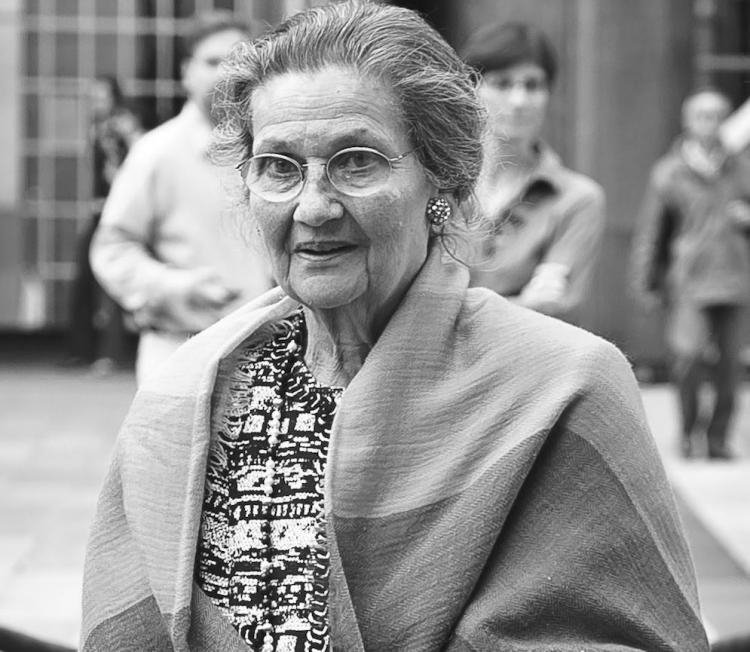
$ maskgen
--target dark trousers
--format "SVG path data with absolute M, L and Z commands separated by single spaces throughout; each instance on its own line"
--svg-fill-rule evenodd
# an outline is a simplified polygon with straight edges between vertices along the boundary
M 714 389 L 714 403 L 707 429 L 709 453 L 713 450 L 719 451 L 725 446 L 730 422 L 734 409 L 736 392 L 740 374 L 739 350 L 740 346 L 740 323 L 742 308 L 736 305 L 716 305 L 702 308 L 701 313 L 705 321 L 709 341 L 716 355 L 707 361 L 705 351 L 701 350 L 690 354 L 683 353 L 677 355 L 674 367 L 675 380 L 678 388 L 682 419 L 683 436 L 688 437 L 695 430 L 699 417 L 699 393 L 702 382 L 706 376 Z
M 135 337 L 125 326 L 124 313 L 117 303 L 108 296 L 97 283 L 89 262 L 89 253 L 91 242 L 101 217 L 100 213 L 95 213 L 78 239 L 76 253 L 76 272 L 72 287 L 68 332 L 68 350 L 71 357 L 82 363 L 90 363 L 99 358 L 108 358 L 120 365 L 128 364 L 133 356 L 133 341 Z

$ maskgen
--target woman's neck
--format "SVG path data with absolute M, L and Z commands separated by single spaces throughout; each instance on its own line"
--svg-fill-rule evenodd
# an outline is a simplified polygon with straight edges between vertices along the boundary
M 524 139 L 513 139 L 492 134 L 486 139 L 484 166 L 487 174 L 495 178 L 505 176 L 523 176 L 529 173 L 536 165 L 538 161 L 538 155 L 536 145 L 536 141 Z
M 303 305 L 307 334 L 306 350 L 304 357 L 309 369 L 320 383 L 329 386 L 346 387 L 359 371 L 425 262 L 429 252 L 429 246 L 424 258 L 404 272 L 393 288 L 379 286 L 380 292 L 366 292 L 346 305 L 328 309 L 313 309 Z
M 348 306 L 330 310 L 314 310 L 304 307 L 304 312 L 307 330 L 307 344 L 305 354 L 305 360 L 312 373 L 321 384 L 329 386 L 346 387 L 362 366 L 379 335 L 379 327 L 373 324 L 357 306 Z
M 485 154 L 482 169 L 478 181 L 476 191 L 482 210 L 486 217 L 492 220 L 504 220 L 508 209 L 518 200 L 525 187 L 529 177 L 538 163 L 538 155 L 533 142 L 503 139 L 492 136 L 485 144 Z

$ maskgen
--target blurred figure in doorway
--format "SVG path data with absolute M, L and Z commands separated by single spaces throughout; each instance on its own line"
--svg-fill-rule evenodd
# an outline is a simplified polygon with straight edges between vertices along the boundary
M 464 59 L 482 75 L 479 92 L 488 113 L 488 132 L 485 139 L 483 169 L 477 187 L 477 195 L 483 215 L 491 221 L 494 229 L 486 241 L 483 256 L 472 272 L 472 284 L 487 287 L 529 308 L 574 322 L 580 321 L 580 307 L 586 297 L 604 228 L 604 194 L 600 186 L 591 179 L 564 167 L 559 158 L 542 140 L 541 135 L 557 70 L 556 56 L 548 37 L 532 25 L 520 23 L 485 26 L 471 36 L 462 52 Z
M 92 267 L 103 286 L 132 314 L 140 335 L 136 371 L 139 383 L 190 336 L 206 328 L 240 304 L 270 288 L 270 272 L 260 253 L 253 253 L 232 217 L 225 183 L 228 171 L 215 167 L 207 157 L 212 131 L 211 104 L 221 62 L 236 43 L 251 37 L 249 27 L 224 11 L 196 18 L 187 39 L 187 55 L 182 64 L 182 81 L 189 97 L 180 114 L 145 135 L 130 152 L 108 198 L 91 251 Z
M 681 450 L 689 458 L 698 452 L 696 439 L 700 430 L 699 391 L 707 367 L 714 394 L 712 413 L 706 428 L 708 457 L 715 459 L 731 458 L 727 438 L 739 375 L 740 326 L 742 311 L 749 299 L 750 271 L 750 251 L 746 235 L 750 226 L 750 165 L 745 157 L 728 154 L 719 137 L 719 128 L 731 111 L 730 100 L 722 93 L 710 87 L 693 92 L 682 104 L 683 134 L 672 147 L 653 167 L 638 221 L 633 248 L 633 280 L 636 292 L 646 307 L 665 306 L 668 316 L 666 339 L 673 357 L 673 375 L 678 389 L 682 424 Z
M 69 366 L 93 365 L 100 372 L 126 364 L 129 352 L 127 331 L 123 312 L 119 305 L 103 291 L 95 279 L 89 260 L 89 251 L 93 235 L 99 223 L 103 205 L 115 176 L 130 148 L 143 132 L 139 118 L 127 107 L 118 81 L 112 76 L 102 76 L 93 81 L 89 93 L 91 110 L 90 143 L 92 159 L 93 183 L 92 213 L 78 239 L 76 253 L 76 271 L 72 289 L 68 338 Z

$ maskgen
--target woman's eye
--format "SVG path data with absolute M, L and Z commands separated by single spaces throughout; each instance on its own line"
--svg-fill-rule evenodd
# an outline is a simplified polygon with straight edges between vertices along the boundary
M 506 91 L 512 88 L 513 84 L 512 80 L 508 77 L 491 75 L 487 75 L 485 78 L 485 82 L 490 86 L 494 88 L 499 90 Z
M 525 80 L 524 84 L 526 91 L 530 93 L 537 92 L 544 89 L 546 85 L 544 81 L 540 79 L 533 78 Z
M 285 177 L 297 174 L 297 166 L 291 161 L 279 158 L 268 158 L 264 169 L 264 173 L 272 176 L 281 177 Z
M 342 171 L 353 173 L 368 171 L 377 165 L 379 157 L 373 153 L 368 151 L 352 151 L 338 155 L 335 159 L 335 167 Z
M 521 87 L 528 93 L 536 93 L 543 90 L 546 90 L 547 86 L 546 80 L 533 77 L 527 78 L 515 79 L 508 77 L 496 77 L 488 76 L 486 79 L 489 85 L 498 90 L 505 92 L 509 92 L 517 86 Z

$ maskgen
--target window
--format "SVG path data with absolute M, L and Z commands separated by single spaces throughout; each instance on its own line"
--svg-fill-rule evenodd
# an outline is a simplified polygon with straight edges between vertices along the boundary
M 41 281 L 44 294 L 42 327 L 61 327 L 67 322 L 67 291 L 75 270 L 75 234 L 91 216 L 92 175 L 88 139 L 90 106 L 88 96 L 91 79 L 108 74 L 117 78 L 128 101 L 148 129 L 177 114 L 184 100 L 180 82 L 179 39 L 186 22 L 196 13 L 219 9 L 237 10 L 247 17 L 274 23 L 290 10 L 314 4 L 320 0 L 282 0 L 260 3 L 229 0 L 26 0 L 20 4 L 23 14 L 23 50 L 21 74 L 23 130 L 22 160 L 18 160 L 24 195 L 24 263 Z

